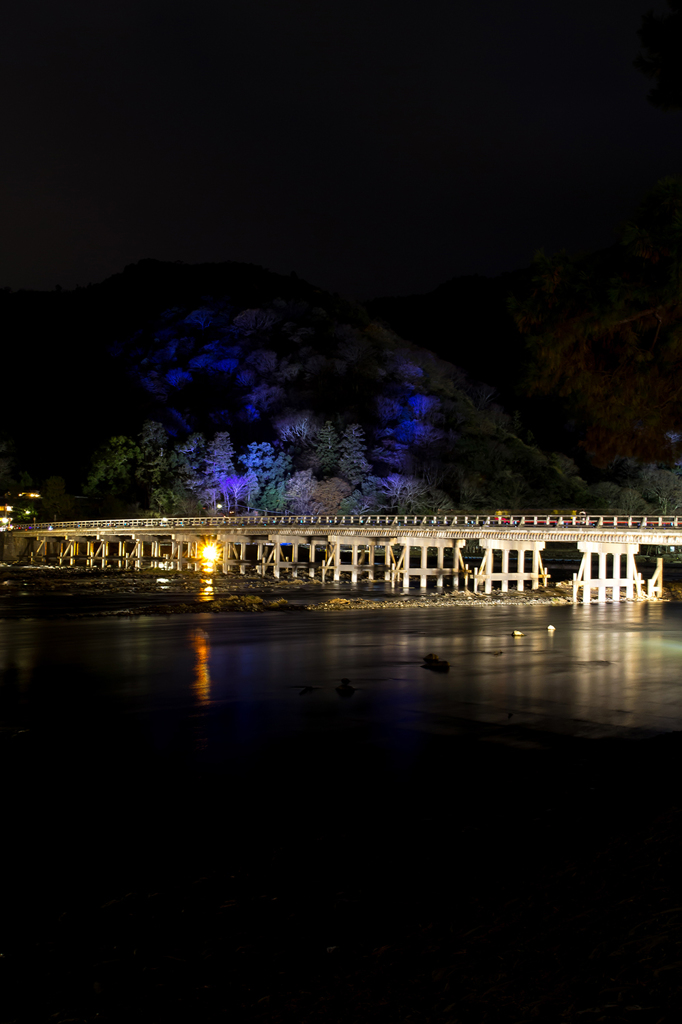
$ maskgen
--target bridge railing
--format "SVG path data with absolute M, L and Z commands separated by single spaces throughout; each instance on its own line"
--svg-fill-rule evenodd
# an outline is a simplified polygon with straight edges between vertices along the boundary
M 214 530 L 235 527 L 243 528 L 264 526 L 277 527 L 311 526 L 413 528 L 482 527 L 517 527 L 657 530 L 682 528 L 682 516 L 638 516 L 582 514 L 578 515 L 542 514 L 453 513 L 446 515 L 391 515 L 379 514 L 335 516 L 331 515 L 232 515 L 201 517 L 166 517 L 78 520 L 61 522 L 27 523 L 8 524 L 7 529 L 24 532 L 73 530 L 96 531 L 106 529 L 155 529 L 162 533 L 184 528 Z

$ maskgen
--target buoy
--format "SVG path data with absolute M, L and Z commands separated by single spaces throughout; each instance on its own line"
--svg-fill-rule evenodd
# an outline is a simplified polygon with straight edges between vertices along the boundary
M 555 627 L 551 624 L 547 626 L 547 630 L 552 632 L 555 631 Z
M 514 630 L 511 635 L 513 636 L 520 637 L 525 636 L 525 634 L 517 630 Z

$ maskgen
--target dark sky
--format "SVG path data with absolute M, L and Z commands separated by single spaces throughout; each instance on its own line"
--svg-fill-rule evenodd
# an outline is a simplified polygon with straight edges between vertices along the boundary
M 279 0 L 34 0 L 5 7 L 2 28 L 2 116 L 0 285 L 43 289 L 96 282 L 143 257 L 189 262 L 241 260 L 300 275 L 328 289 L 361 298 L 428 290 L 452 276 L 471 273 L 493 274 L 526 265 L 537 247 L 597 248 L 612 243 L 616 225 L 660 176 L 682 172 L 682 115 L 662 114 L 646 103 L 648 83 L 632 66 L 642 12 L 668 10 L 661 0 Z

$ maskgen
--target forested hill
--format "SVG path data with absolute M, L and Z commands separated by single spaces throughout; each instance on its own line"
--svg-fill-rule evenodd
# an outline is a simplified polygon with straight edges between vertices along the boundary
M 16 452 L 0 451 L 0 483 L 11 490 L 25 471 L 39 484 L 49 476 L 64 476 L 71 492 L 89 494 L 95 510 L 154 510 L 162 514 L 242 499 L 266 507 L 355 511 L 379 507 L 408 512 L 453 507 L 606 506 L 631 512 L 682 507 L 681 477 L 649 459 L 618 458 L 596 471 L 583 452 L 580 470 L 573 460 L 585 424 L 611 446 L 656 445 L 662 452 L 676 422 L 678 287 L 669 286 L 668 308 L 651 300 L 667 294 L 655 278 L 634 292 L 631 284 L 643 258 L 616 250 L 591 257 L 538 257 L 529 271 L 496 279 L 468 278 L 448 282 L 429 296 L 374 300 L 363 307 L 297 279 L 241 263 L 187 265 L 145 260 L 101 283 L 69 292 L 0 292 L 4 339 L 0 445 L 12 438 Z M 545 397 L 526 399 L 517 384 L 533 365 Z M 561 395 L 577 396 L 574 434 L 567 433 Z M 645 380 L 646 417 L 631 397 Z M 622 297 L 613 291 L 614 265 L 624 281 Z M 656 345 L 666 358 L 661 367 L 650 355 Z M 663 372 L 670 384 L 657 404 Z M 624 387 L 610 387 L 615 371 Z M 593 392 L 600 401 L 582 400 Z
M 337 492 L 357 507 L 384 499 L 387 487 L 411 492 L 392 505 L 415 506 L 415 494 L 430 504 L 576 502 L 583 486 L 569 457 L 544 455 L 522 425 L 498 405 L 494 388 L 485 385 L 486 355 L 474 377 L 424 347 L 404 340 L 386 324 L 373 321 L 366 309 L 298 280 L 244 264 L 189 266 L 147 260 L 100 284 L 65 293 L 3 293 L 0 302 L 14 369 L 3 410 L 3 429 L 17 441 L 17 465 L 39 479 L 55 472 L 67 477 L 72 491 L 88 486 L 93 494 L 114 486 L 110 469 L 117 456 L 104 450 L 110 437 L 126 437 L 137 444 L 144 421 L 160 424 L 183 467 L 185 492 L 192 477 L 195 493 L 206 470 L 206 446 L 229 433 L 236 476 L 254 471 L 253 446 L 266 445 L 277 462 L 279 497 L 267 498 L 291 504 L 284 496 L 290 477 L 303 473 L 310 487 L 334 479 Z M 152 484 L 134 490 L 145 471 L 131 465 L 115 487 L 128 489 L 127 497 L 149 507 Z M 93 476 L 92 455 L 98 449 L 101 474 Z M 164 485 L 158 492 L 170 493 L 170 463 Z
M 235 262 L 193 265 L 145 259 L 102 282 L 66 291 L 46 292 L 0 289 L 0 322 L 2 326 L 2 400 L 0 406 L 0 434 L 14 438 L 18 464 L 27 468 L 38 478 L 56 471 L 67 476 L 75 489 L 88 466 L 93 447 L 114 433 L 137 433 L 150 405 L 147 394 L 131 385 L 126 366 L 111 358 L 110 346 L 153 324 L 168 307 L 199 308 L 203 296 L 228 297 L 236 308 L 258 307 L 276 297 L 318 304 L 344 321 L 354 323 L 365 314 L 338 297 L 322 291 L 293 275 L 281 276 L 258 266 Z

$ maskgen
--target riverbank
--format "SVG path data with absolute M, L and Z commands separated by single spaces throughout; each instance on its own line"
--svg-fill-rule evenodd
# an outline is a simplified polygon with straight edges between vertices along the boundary
M 89 569 L 74 567 L 0 565 L 0 618 L 48 616 L 85 617 L 91 616 L 290 611 L 397 610 L 479 605 L 566 605 L 572 603 L 571 580 L 560 580 L 538 590 L 493 590 L 491 594 L 475 593 L 468 589 L 436 588 L 420 589 L 413 586 L 408 591 L 379 582 L 354 585 L 345 580 L 335 584 L 308 577 L 264 578 L 252 571 L 243 575 L 149 570 Z M 682 601 L 682 582 L 672 580 L 664 588 L 664 601 Z

